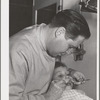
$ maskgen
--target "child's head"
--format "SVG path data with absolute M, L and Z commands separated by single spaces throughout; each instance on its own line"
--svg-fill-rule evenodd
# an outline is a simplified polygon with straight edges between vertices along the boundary
M 55 68 L 53 76 L 53 81 L 57 82 L 60 81 L 64 81 L 66 85 L 66 89 L 72 89 L 73 87 L 73 82 L 72 84 L 71 79 L 73 78 L 69 77 L 69 73 L 68 69 L 66 65 L 60 62 L 56 62 L 55 67 Z
M 67 75 L 68 74 L 70 73 L 66 70 L 68 69 L 66 65 L 60 62 L 56 62 L 55 67 L 53 78 L 53 80 L 60 80 L 64 79 Z

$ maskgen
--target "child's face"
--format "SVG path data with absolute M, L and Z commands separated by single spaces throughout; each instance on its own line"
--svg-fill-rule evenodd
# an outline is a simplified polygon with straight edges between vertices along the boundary
M 56 67 L 54 73 L 53 80 L 61 80 L 66 79 L 66 76 L 70 73 L 67 71 L 67 67 L 63 67 L 61 66 L 57 68 Z
M 67 90 L 72 89 L 73 86 L 74 85 L 69 82 L 71 81 L 70 78 L 68 76 L 69 72 L 67 71 L 67 67 L 63 67 L 61 66 L 57 68 L 56 67 L 54 73 L 53 80 L 55 80 L 55 82 L 62 81 L 66 84 L 66 88 Z M 70 83 L 70 84 L 69 85 L 69 83 Z

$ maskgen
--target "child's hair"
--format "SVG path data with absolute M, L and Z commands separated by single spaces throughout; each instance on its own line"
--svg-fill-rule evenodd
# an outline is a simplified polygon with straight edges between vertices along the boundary
M 56 62 L 55 64 L 55 68 L 61 67 L 60 66 L 64 67 L 68 68 L 67 67 L 64 63 L 60 62 Z

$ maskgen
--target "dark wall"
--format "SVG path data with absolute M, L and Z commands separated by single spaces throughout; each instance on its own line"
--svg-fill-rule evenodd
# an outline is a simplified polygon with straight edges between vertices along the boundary
M 33 0 L 10 0 L 9 3 L 9 36 L 13 35 L 14 34 L 24 28 L 28 26 L 32 25 L 32 12 L 33 4 Z
M 56 4 L 54 4 L 49 6 L 48 6 L 41 9 L 37 10 L 37 24 L 44 23 L 49 24 L 51 20 L 54 16 L 56 13 Z

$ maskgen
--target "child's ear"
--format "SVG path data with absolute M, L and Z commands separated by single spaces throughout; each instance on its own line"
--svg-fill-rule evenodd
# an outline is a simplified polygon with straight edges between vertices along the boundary
M 63 36 L 65 36 L 66 30 L 64 27 L 60 27 L 56 30 L 55 35 L 56 37 Z

